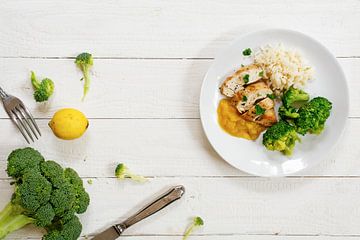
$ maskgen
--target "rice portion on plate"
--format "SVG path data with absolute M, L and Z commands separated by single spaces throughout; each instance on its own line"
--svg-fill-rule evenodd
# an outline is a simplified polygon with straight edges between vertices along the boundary
M 280 43 L 279 45 L 275 47 L 270 45 L 263 47 L 257 52 L 255 53 L 254 60 L 255 63 L 260 65 L 264 68 L 266 77 L 269 79 L 269 83 L 271 88 L 275 93 L 276 95 L 280 95 L 291 86 L 293 86 L 296 88 L 300 88 L 306 84 L 308 80 L 313 77 L 314 70 L 310 66 L 306 64 L 306 61 L 297 50 L 293 49 L 292 50 L 284 48 Z

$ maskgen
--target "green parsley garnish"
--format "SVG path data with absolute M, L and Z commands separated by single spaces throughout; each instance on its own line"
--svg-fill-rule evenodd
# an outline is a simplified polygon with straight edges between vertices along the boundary
M 264 76 L 264 71 L 260 71 L 262 72 L 259 72 L 259 76 L 262 77 Z
M 250 56 L 252 52 L 253 51 L 249 48 L 245 48 L 247 49 L 244 49 L 242 53 L 243 53 L 244 56 Z
M 243 96 L 242 99 L 243 102 L 246 102 L 247 100 L 247 96 Z
M 277 97 L 273 94 L 267 94 L 267 98 L 268 97 L 273 100 Z
M 244 67 L 246 65 L 242 64 L 241 63 L 241 67 Z
M 245 74 L 247 75 L 244 75 L 243 79 L 245 84 L 247 84 L 249 81 L 249 74 Z
M 255 111 L 256 115 L 263 115 L 265 113 L 265 109 L 264 109 L 257 104 L 256 106 L 255 104 Z

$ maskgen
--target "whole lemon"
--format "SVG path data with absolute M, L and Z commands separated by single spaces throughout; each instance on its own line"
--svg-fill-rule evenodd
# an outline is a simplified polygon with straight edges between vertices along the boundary
M 78 138 L 82 136 L 88 127 L 89 123 L 87 119 L 83 113 L 75 109 L 69 108 L 65 108 L 60 110 L 55 113 L 52 119 L 49 123 L 49 127 L 51 128 L 53 132 L 58 138 L 66 140 L 70 140 Z

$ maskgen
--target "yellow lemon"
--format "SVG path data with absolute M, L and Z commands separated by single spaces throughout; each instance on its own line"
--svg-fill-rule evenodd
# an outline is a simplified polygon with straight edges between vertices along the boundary
M 66 108 L 60 110 L 55 113 L 52 119 L 49 123 L 49 127 L 51 128 L 53 132 L 58 138 L 66 140 L 70 140 L 78 138 L 82 136 L 88 127 L 89 123 L 87 119 L 83 113 L 75 109 Z

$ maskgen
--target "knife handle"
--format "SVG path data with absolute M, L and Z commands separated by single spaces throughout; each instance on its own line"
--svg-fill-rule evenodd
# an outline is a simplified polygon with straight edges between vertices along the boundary
M 175 201 L 181 198 L 185 192 L 185 188 L 183 186 L 179 185 L 179 186 L 174 187 L 141 210 L 123 222 L 114 226 L 117 232 L 120 234 L 126 229 L 138 222 L 148 217 L 164 208 Z

